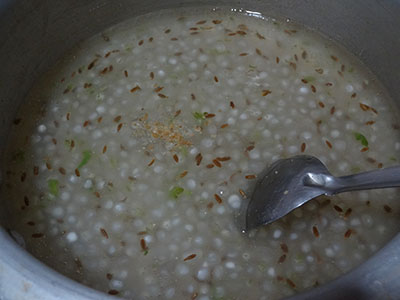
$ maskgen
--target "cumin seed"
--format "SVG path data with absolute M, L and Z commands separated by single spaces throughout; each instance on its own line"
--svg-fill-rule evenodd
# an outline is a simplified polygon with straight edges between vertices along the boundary
M 343 210 L 340 206 L 336 205 L 334 205 L 333 208 L 337 211 L 341 213 L 342 211 L 343 213 Z
M 349 238 L 351 235 L 353 231 L 351 230 L 353 229 L 349 229 L 345 232 L 344 237 L 345 238 Z
M 311 85 L 311 89 L 313 93 L 316 93 L 316 87 L 313 85 Z
M 279 258 L 277 263 L 279 264 L 283 263 L 286 259 L 287 255 L 285 254 L 284 254 Z
M 264 96 L 264 97 L 272 93 L 270 90 L 262 90 L 262 96 Z
M 202 158 L 203 158 L 201 153 L 200 153 L 196 155 L 195 160 L 196 161 L 196 165 L 199 166 L 202 160 Z
M 246 198 L 247 196 L 245 193 L 242 189 L 239 189 L 239 192 L 243 198 Z
M 214 197 L 218 204 L 221 204 L 222 203 L 222 199 L 219 195 L 215 194 L 214 193 Z
M 93 68 L 98 60 L 97 58 L 95 59 L 88 65 L 87 69 L 90 70 Z
M 222 164 L 216 159 L 213 160 L 214 165 L 220 168 L 222 167 Z
M 304 152 L 306 148 L 306 143 L 303 142 L 301 145 L 301 152 Z
M 254 145 L 251 145 L 247 147 L 246 150 L 248 152 L 252 151 L 255 147 Z
M 156 159 L 152 159 L 148 164 L 148 166 L 150 166 L 154 164 L 155 160 Z
M 177 164 L 179 162 L 179 158 L 176 153 L 175 155 L 174 153 L 173 158 Z
M 216 159 L 223 162 L 223 161 L 227 161 L 231 159 L 231 157 L 227 156 L 223 157 L 217 157 Z
M 385 212 L 390 213 L 392 212 L 392 208 L 388 205 L 384 205 L 383 207 L 385 211 Z
M 189 255 L 182 260 L 185 261 L 186 261 L 194 259 L 196 256 L 196 254 L 193 254 Z
M 140 245 L 143 251 L 144 251 L 148 250 L 148 248 L 146 244 L 146 241 L 142 238 L 140 241 Z
M 317 227 L 315 226 L 313 226 L 312 229 L 314 236 L 318 238 L 320 235 Z
M 61 167 L 58 169 L 59 171 L 62 175 L 66 175 L 66 170 L 62 167 Z
M 293 288 L 297 287 L 296 286 L 295 284 L 291 279 L 287 278 L 286 281 L 289 286 Z
M 368 111 L 369 110 L 369 106 L 360 102 L 359 104 L 361 109 L 364 111 Z
M 327 139 L 325 142 L 327 146 L 331 149 L 332 149 L 332 145 Z
M 133 93 L 139 90 L 141 90 L 140 86 L 137 85 L 131 89 L 130 92 Z
M 245 178 L 249 180 L 257 178 L 256 177 L 256 175 L 252 174 L 250 175 L 246 175 Z
M 45 235 L 42 233 L 33 233 L 32 236 L 32 238 L 41 238 Z
M 118 295 L 119 293 L 120 292 L 114 289 L 112 289 L 108 291 L 108 294 L 113 295 Z
M 258 38 L 262 40 L 265 40 L 265 37 L 258 32 L 256 32 L 257 39 Z
M 104 228 L 100 228 L 100 232 L 104 238 L 105 237 L 107 240 L 109 237 L 109 236 L 107 232 Z
M 352 212 L 352 208 L 348 208 L 345 213 L 344 216 L 346 218 L 350 216 Z
M 324 72 L 325 71 L 321 68 L 317 68 L 319 69 L 315 69 L 316 72 L 320 74 L 323 74 Z

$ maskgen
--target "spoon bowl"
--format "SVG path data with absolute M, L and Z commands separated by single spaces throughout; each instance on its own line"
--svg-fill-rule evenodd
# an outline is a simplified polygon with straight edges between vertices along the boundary
M 395 187 L 400 185 L 400 166 L 396 166 L 384 169 L 379 169 L 362 173 L 340 177 L 333 177 L 323 163 L 315 157 L 306 155 L 300 155 L 289 158 L 278 160 L 270 166 L 262 173 L 255 187 L 246 211 L 246 230 L 250 230 L 259 226 L 271 223 L 279 219 L 314 198 L 321 195 L 332 195 L 343 192 L 355 190 Z

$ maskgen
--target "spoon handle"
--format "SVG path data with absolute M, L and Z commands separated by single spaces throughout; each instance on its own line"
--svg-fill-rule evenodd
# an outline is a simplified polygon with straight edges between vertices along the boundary
M 400 187 L 400 165 L 395 166 L 382 169 L 378 169 L 361 173 L 339 177 L 338 177 L 333 180 L 326 183 L 326 187 L 330 192 L 332 194 L 342 193 L 342 192 L 358 190 L 374 189 L 396 187 Z

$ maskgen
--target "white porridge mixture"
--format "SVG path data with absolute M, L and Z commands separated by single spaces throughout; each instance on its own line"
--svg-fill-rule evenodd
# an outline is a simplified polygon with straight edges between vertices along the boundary
M 112 28 L 81 44 L 37 85 L 15 120 L 13 138 L 9 145 L 3 194 L 11 215 L 10 228 L 21 244 L 51 267 L 82 283 L 110 294 L 133 299 L 276 299 L 322 284 L 357 266 L 386 243 L 399 229 L 399 192 L 395 189 L 354 192 L 332 197 L 320 197 L 277 222 L 246 234 L 240 231 L 235 217 L 245 203 L 259 172 L 277 159 L 304 153 L 318 156 L 336 176 L 394 165 L 400 158 L 399 124 L 393 107 L 368 72 L 354 59 L 328 41 L 290 23 L 269 18 L 261 19 L 233 12 L 198 10 L 158 13 L 137 18 Z

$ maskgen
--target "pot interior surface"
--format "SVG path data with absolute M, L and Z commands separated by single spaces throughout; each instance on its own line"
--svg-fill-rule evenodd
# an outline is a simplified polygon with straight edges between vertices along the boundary
M 268 16 L 284 17 L 317 31 L 339 43 L 356 56 L 379 78 L 390 96 L 400 107 L 400 87 L 398 83 L 400 72 L 400 59 L 397 51 L 400 47 L 400 2 L 364 0 L 350 1 L 280 1 L 276 0 L 266 1 L 190 1 L 125 1 L 57 1 L 30 2 L 28 1 L 0 1 L 0 65 L 2 66 L 0 74 L 0 158 L 5 147 L 10 127 L 18 109 L 36 79 L 77 43 L 110 26 L 132 17 L 157 10 L 184 6 L 189 7 L 193 6 L 228 7 L 261 13 Z M 0 232 L 0 241 L 2 245 L 0 252 L 0 299 L 3 294 L 6 299 L 53 299 L 61 295 L 76 299 L 105 299 L 109 297 L 78 284 L 56 273 L 34 259 L 14 242 L 7 233 L 7 212 L 0 208 L 0 221 L 3 226 Z M 400 237 L 396 236 L 389 244 L 372 258 L 355 270 L 331 283 L 294 297 L 298 299 L 317 299 L 324 297 L 329 299 L 346 298 L 375 298 L 382 295 L 396 297 L 400 292 L 400 283 L 397 279 L 400 272 L 400 259 L 396 251 L 400 246 Z M 18 284 L 10 285 L 11 279 Z

